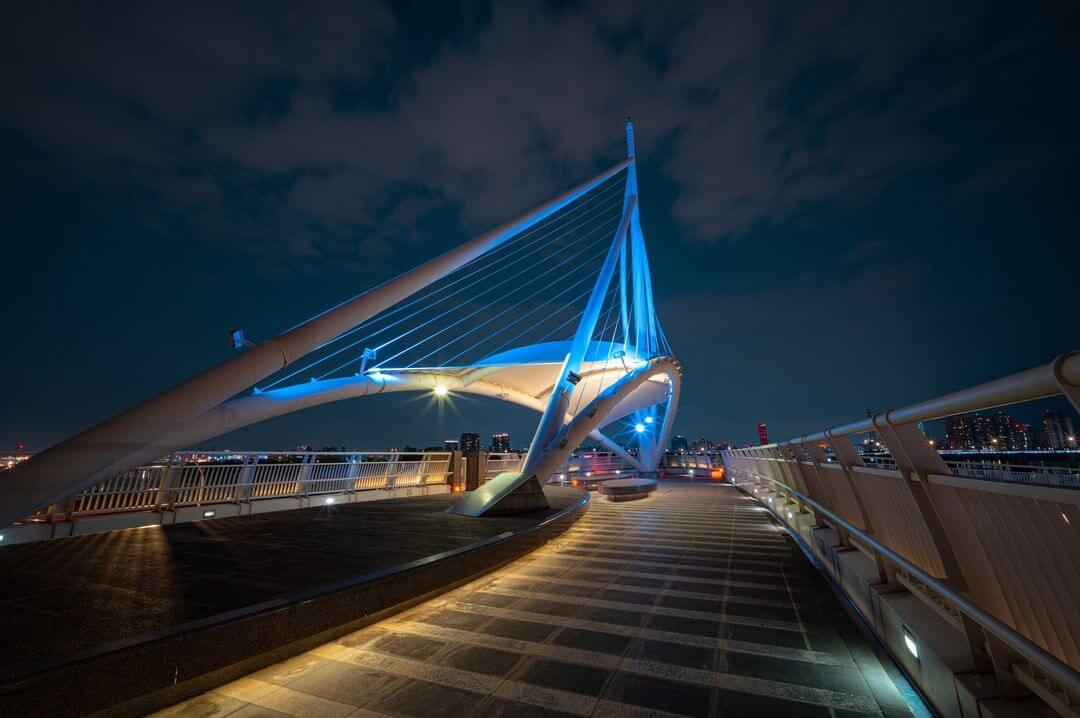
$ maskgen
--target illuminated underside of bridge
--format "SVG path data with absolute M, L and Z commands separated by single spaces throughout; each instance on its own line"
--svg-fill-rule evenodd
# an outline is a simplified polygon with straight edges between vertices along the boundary
M 440 399 L 456 392 L 491 397 L 536 410 L 542 415 L 521 471 L 502 474 L 466 496 L 450 511 L 471 516 L 544 506 L 540 484 L 548 480 L 587 436 L 601 443 L 643 474 L 655 470 L 671 431 L 679 397 L 680 371 L 655 314 L 648 260 L 640 222 L 633 128 L 627 123 L 628 158 L 562 195 L 497 228 L 257 345 L 237 339 L 242 354 L 47 450 L 17 468 L 6 486 L 0 525 L 8 525 L 45 506 L 58 505 L 80 491 L 142 463 L 239 428 L 316 405 L 375 394 L 431 391 Z

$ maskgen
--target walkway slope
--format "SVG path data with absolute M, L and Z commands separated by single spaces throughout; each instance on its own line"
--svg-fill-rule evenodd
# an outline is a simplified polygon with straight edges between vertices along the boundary
M 902 697 L 819 573 L 762 508 L 730 486 L 714 484 L 663 484 L 658 492 L 643 501 L 614 504 L 595 498 L 585 517 L 559 539 L 500 570 L 414 608 L 162 712 L 171 716 L 363 716 L 368 715 L 463 716 L 587 715 L 810 716 L 910 715 Z

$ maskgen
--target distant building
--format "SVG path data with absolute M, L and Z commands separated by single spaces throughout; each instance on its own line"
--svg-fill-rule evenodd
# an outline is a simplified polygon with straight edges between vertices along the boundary
M 1053 450 L 1072 449 L 1077 448 L 1077 441 L 1071 417 L 1059 410 L 1047 409 L 1043 417 L 1043 431 L 1045 447 Z
M 975 450 L 988 450 L 992 445 L 991 426 L 990 419 L 977 413 L 971 416 L 972 436 Z
M 460 450 L 464 452 L 473 452 L 481 450 L 480 437 L 478 433 L 462 433 L 460 436 Z
M 459 442 L 456 440 L 448 439 L 443 441 L 443 446 L 444 450 L 449 451 L 455 451 L 459 450 Z
M 760 445 L 767 445 L 769 442 L 767 434 L 767 427 L 765 423 L 759 423 L 758 426 L 759 441 Z
M 713 448 L 713 443 L 705 438 L 703 437 L 694 442 L 694 453 L 699 454 L 708 454 Z
M 944 419 L 946 434 L 946 445 L 949 450 L 971 450 L 975 448 L 972 422 L 970 418 L 963 415 L 947 417 Z
M 505 432 L 503 433 L 494 433 L 491 438 L 490 451 L 498 453 L 507 453 L 511 451 L 510 434 Z
M 1015 422 L 1012 427 L 1011 442 L 1015 450 L 1028 451 L 1039 448 L 1030 424 L 1024 424 L 1019 422 Z
M 997 412 L 995 415 L 989 418 L 989 448 L 995 450 L 1012 450 L 1018 448 L 1014 445 L 1013 430 L 1013 425 L 1016 423 L 1013 417 L 1003 412 Z
M 688 453 L 690 449 L 688 441 L 685 436 L 679 435 L 672 438 L 670 444 L 671 451 L 675 453 L 684 454 Z

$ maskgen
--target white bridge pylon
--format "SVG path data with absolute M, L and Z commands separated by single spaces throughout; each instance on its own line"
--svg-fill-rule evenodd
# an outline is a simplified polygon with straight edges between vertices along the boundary
M 351 398 L 394 392 L 430 392 L 440 398 L 463 393 L 495 398 L 537 410 L 542 415 L 521 472 L 500 475 L 464 497 L 451 511 L 470 516 L 544 505 L 539 484 L 546 482 L 587 436 L 604 445 L 642 472 L 655 471 L 670 435 L 678 402 L 681 374 L 654 311 L 650 273 L 640 221 L 633 127 L 627 122 L 628 159 L 521 216 L 238 355 L 228 361 L 52 447 L 18 466 L 0 491 L 0 526 L 9 525 L 44 507 L 54 505 L 125 470 L 242 427 L 313 406 Z M 308 381 L 295 380 L 296 375 L 343 360 L 343 364 Z M 615 438 L 600 430 L 611 425 L 619 430 Z M 305 367 L 284 372 L 306 358 Z

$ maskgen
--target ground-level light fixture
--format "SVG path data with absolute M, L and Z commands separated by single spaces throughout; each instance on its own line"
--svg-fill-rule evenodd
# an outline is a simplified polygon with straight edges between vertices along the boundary
M 212 518 L 216 516 L 216 510 L 204 510 L 202 513 L 202 517 L 205 519 Z
M 324 503 L 328 505 L 336 503 L 335 502 L 335 498 L 333 497 L 326 497 L 324 501 Z
M 905 628 L 903 631 L 903 635 L 904 643 L 908 651 L 914 659 L 918 660 L 918 645 L 913 635 Z
M 447 386 L 440 384 L 434 387 L 434 392 L 435 396 L 442 398 L 448 396 L 449 390 Z

